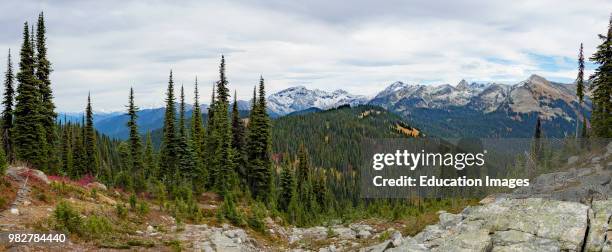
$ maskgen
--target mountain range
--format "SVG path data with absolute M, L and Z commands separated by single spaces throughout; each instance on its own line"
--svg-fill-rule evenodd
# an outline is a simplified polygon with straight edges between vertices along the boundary
M 533 75 L 528 78 L 515 84 L 483 83 L 462 81 L 455 85 L 446 84 L 434 85 L 408 84 L 400 81 L 392 83 L 370 99 L 362 95 L 351 94 L 343 90 L 329 92 L 316 89 L 312 90 L 299 86 L 288 88 L 268 96 L 268 112 L 274 118 L 284 116 L 313 113 L 345 105 L 353 106 L 366 104 L 379 106 L 401 116 L 415 126 L 423 129 L 431 135 L 446 137 L 528 137 L 532 135 L 533 127 L 538 116 L 543 120 L 543 127 L 548 136 L 561 137 L 575 132 L 576 118 L 583 115 L 590 116 L 591 101 L 587 92 L 584 104 L 580 107 L 575 92 L 575 85 L 553 82 L 537 75 Z M 110 113 L 95 113 L 94 122 L 97 129 L 104 134 L 123 139 L 127 137 L 128 132 L 126 127 L 127 117 L 122 111 Z M 163 124 L 164 108 L 152 108 L 139 111 L 138 122 L 142 133 L 160 128 Z M 81 114 L 62 113 L 58 118 L 77 122 L 81 120 Z M 239 109 L 245 111 L 250 109 L 250 101 L 238 101 Z M 203 113 L 207 112 L 208 105 L 201 105 Z M 187 106 L 187 113 L 190 118 L 192 106 Z

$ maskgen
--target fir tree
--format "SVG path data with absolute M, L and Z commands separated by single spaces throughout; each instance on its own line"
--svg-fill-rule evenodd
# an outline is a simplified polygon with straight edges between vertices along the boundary
M 202 114 L 199 101 L 199 94 L 197 76 L 195 80 L 194 97 L 194 109 L 192 110 L 191 133 L 191 144 L 194 154 L 197 172 L 197 182 L 195 186 L 200 189 L 204 186 L 206 179 L 206 174 L 204 162 L 206 157 L 205 156 L 205 147 L 206 149 L 205 141 L 206 133 L 203 126 Z
M 235 91 L 234 97 L 234 101 L 232 107 L 232 147 L 235 151 L 234 161 L 236 165 L 236 171 L 241 183 L 246 184 L 246 150 L 245 131 L 245 127 L 240 117 L 237 102 L 236 93 Z
M 148 178 L 155 177 L 158 175 L 158 166 L 156 160 L 152 142 L 151 133 L 147 131 L 146 137 L 146 141 L 144 155 L 144 160 L 145 174 Z
M 15 93 L 14 88 L 14 82 L 15 76 L 14 76 L 10 49 L 9 49 L 7 61 L 7 69 L 5 75 L 4 89 L 4 93 L 2 117 L 2 130 L 3 150 L 5 151 L 7 159 L 9 162 L 13 160 L 13 153 L 12 149 L 13 145 L 12 140 L 12 136 L 11 132 L 13 127 L 13 113 L 14 97 Z
M 180 176 L 185 179 L 191 183 L 196 179 L 197 173 L 196 174 L 195 159 L 191 145 L 188 143 L 186 126 L 185 119 L 185 106 L 186 106 L 183 86 L 181 86 L 180 100 L 179 119 L 179 131 L 178 154 L 179 160 Z
M 602 138 L 612 138 L 612 15 L 609 21 L 607 35 L 598 35 L 604 41 L 597 47 L 597 51 L 591 56 L 590 60 L 598 64 L 594 74 L 590 76 L 592 93 L 593 109 L 591 118 L 592 126 L 592 132 L 594 136 Z
M 173 177 L 178 167 L 177 161 L 178 150 L 175 123 L 175 108 L 174 85 L 172 71 L 170 71 L 168 86 L 167 91 L 165 114 L 162 143 L 160 150 L 160 162 L 161 176 L 168 184 Z
M 271 150 L 270 129 L 270 120 L 267 114 L 266 109 L 264 81 L 263 77 L 260 77 L 258 99 L 254 101 L 253 109 L 250 118 L 247 145 L 249 169 L 249 184 L 254 197 L 264 202 L 268 202 L 270 196 L 270 192 L 272 184 L 272 172 L 270 154 Z
M 578 98 L 579 102 L 579 111 L 582 111 L 582 107 L 584 96 L 584 60 L 583 49 L 583 45 L 581 42 L 578 58 L 578 73 L 576 81 L 576 94 Z M 577 115 L 576 120 L 577 118 L 576 123 L 577 124 L 576 129 L 576 137 L 584 137 L 582 133 L 579 135 L 578 125 L 579 123 L 579 118 Z M 581 114 L 583 123 L 582 124 L 584 127 L 586 124 L 586 118 L 583 113 Z M 586 132 L 586 128 L 582 128 L 581 132 Z
M 73 140 L 71 124 L 69 123 L 63 128 L 62 147 L 62 174 L 67 175 L 73 174 L 73 163 L 74 161 L 72 145 Z
M 40 95 L 38 91 L 38 81 L 35 76 L 35 62 L 34 53 L 30 38 L 30 34 L 27 22 L 24 24 L 23 41 L 20 56 L 19 71 L 16 77 L 18 82 L 16 101 L 14 116 L 13 140 L 16 159 L 24 161 L 38 168 L 43 169 L 46 163 L 44 150 L 46 149 L 45 142 L 45 129 L 40 123 Z
M 204 141 L 206 145 L 204 151 L 207 155 L 205 156 L 204 163 L 204 170 L 202 171 L 203 175 L 207 179 L 206 182 L 209 187 L 213 187 L 214 183 L 213 171 L 212 166 L 214 162 L 214 155 L 217 143 L 215 138 L 213 136 L 214 120 L 213 122 L 214 116 L 216 99 L 215 98 L 215 85 L 213 85 L 212 90 L 210 105 L 208 109 L 207 127 L 205 133 L 205 141 Z
M 138 129 L 137 122 L 138 114 L 137 116 L 138 108 L 134 102 L 134 95 L 133 88 L 130 88 L 127 116 L 128 115 L 130 120 L 126 123 L 129 129 L 129 140 L 130 153 L 132 157 L 131 161 L 132 163 L 132 170 L 131 172 L 137 176 L 144 177 L 142 145 Z
M 55 112 L 55 106 L 53 102 L 53 97 L 50 78 L 50 74 L 52 71 L 51 64 L 47 57 L 46 34 L 46 29 L 43 12 L 41 12 L 38 18 L 36 34 L 36 77 L 38 81 L 38 87 L 41 101 L 40 106 L 40 114 L 42 126 L 46 130 L 45 134 L 46 138 L 46 147 L 47 165 L 51 170 L 59 164 L 58 155 L 56 155 L 57 137 L 56 121 L 57 115 Z
M 234 184 L 233 181 L 235 179 L 233 154 L 230 124 L 228 113 L 229 105 L 228 82 L 225 73 L 225 58 L 222 56 L 219 70 L 220 78 L 217 82 L 216 91 L 217 89 L 217 99 L 215 102 L 211 139 L 215 142 L 215 148 L 213 162 L 210 166 L 212 169 L 212 175 L 214 188 L 219 192 L 225 194 L 231 190 Z
M 295 193 L 296 182 L 289 164 L 287 164 L 282 168 L 279 181 L 279 195 L 278 199 L 279 201 L 278 205 L 280 210 L 285 211 L 289 211 L 289 205 L 294 197 L 295 197 L 294 193 Z
M 96 176 L 99 176 L 97 151 L 96 134 L 95 129 L 93 123 L 93 111 L 91 101 L 91 97 L 89 93 L 88 95 L 87 104 L 85 116 L 84 136 L 85 156 L 85 164 L 88 169 L 84 173 Z

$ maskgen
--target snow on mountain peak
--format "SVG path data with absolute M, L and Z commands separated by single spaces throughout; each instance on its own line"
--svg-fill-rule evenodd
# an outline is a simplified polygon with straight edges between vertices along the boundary
M 367 97 L 359 95 L 353 95 L 344 90 L 341 89 L 330 92 L 317 89 L 311 90 L 301 86 L 288 88 L 271 95 L 268 98 L 268 106 L 271 111 L 280 115 L 283 115 L 313 107 L 321 109 L 328 109 L 340 106 L 341 105 L 348 104 L 352 106 L 367 103 Z

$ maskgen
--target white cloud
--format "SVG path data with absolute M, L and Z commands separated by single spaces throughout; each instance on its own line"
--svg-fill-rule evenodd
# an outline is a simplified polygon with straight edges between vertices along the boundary
M 219 56 L 226 53 L 230 89 L 237 89 L 240 99 L 249 99 L 260 74 L 266 78 L 269 93 L 297 84 L 327 90 L 342 88 L 354 93 L 371 95 L 395 80 L 429 83 L 455 83 L 462 79 L 485 81 L 518 81 L 535 72 L 546 77 L 572 79 L 574 74 L 566 69 L 551 71 L 542 67 L 530 54 L 575 59 L 579 42 L 585 42 L 585 54 L 590 55 L 599 41 L 596 35 L 605 31 L 612 4 L 608 1 L 471 1 L 378 1 L 279 1 L 146 1 L 30 1 L 26 2 L 13 0 L 4 2 L 0 11 L 0 48 L 19 49 L 22 21 L 35 19 L 37 12 L 44 9 L 48 22 L 49 52 L 55 71 L 52 76 L 57 105 L 60 110 L 79 110 L 84 106 L 87 91 L 91 91 L 96 108 L 107 110 L 123 109 L 130 85 L 135 87 L 137 103 L 144 107 L 163 102 L 169 69 L 173 68 L 177 85 L 184 84 L 191 102 L 193 81 L 197 74 L 200 81 L 203 101 L 208 103 L 211 83 L 216 80 Z M 4 72 L 4 64 L 0 64 L 0 70 Z

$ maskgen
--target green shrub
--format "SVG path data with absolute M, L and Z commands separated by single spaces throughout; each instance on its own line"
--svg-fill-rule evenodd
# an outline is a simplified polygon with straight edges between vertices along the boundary
M 116 212 L 118 217 L 122 219 L 125 219 L 127 217 L 128 213 L 127 209 L 126 208 L 123 204 L 117 204 L 116 207 Z
M 92 198 L 95 200 L 99 199 L 98 198 L 97 190 L 96 188 L 92 188 L 91 193 L 90 193 Z
M 264 219 L 266 216 L 266 211 L 265 207 L 262 203 L 258 202 L 252 206 L 252 210 L 247 222 L 248 222 L 248 225 L 256 231 L 261 232 L 265 232 L 266 228 L 265 227 Z
M 136 210 L 137 200 L 136 196 L 135 194 L 131 194 L 129 200 L 130 208 L 132 211 Z
M 83 226 L 83 234 L 91 238 L 102 238 L 112 232 L 112 226 L 110 222 L 106 217 L 93 215 L 85 219 Z
M 71 205 L 64 201 L 61 201 L 56 207 L 53 214 L 56 223 L 55 228 L 62 231 L 70 233 L 80 233 L 81 231 L 82 220 L 78 211 L 75 210 Z
M 139 216 L 143 216 L 147 215 L 149 211 L 149 207 L 147 203 L 143 201 L 141 201 L 138 206 L 138 207 L 137 211 Z

